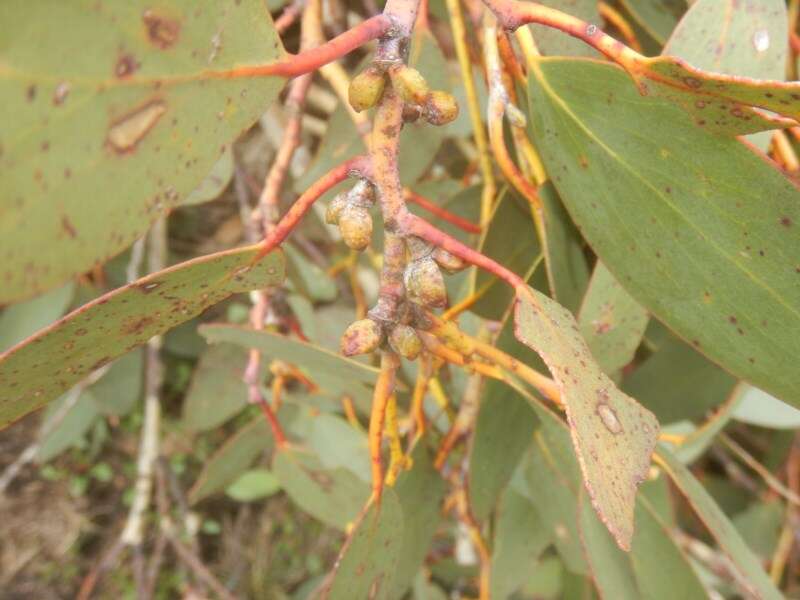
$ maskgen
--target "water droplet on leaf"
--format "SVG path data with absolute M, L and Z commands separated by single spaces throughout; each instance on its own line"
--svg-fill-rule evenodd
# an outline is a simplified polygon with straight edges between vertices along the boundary
M 770 39 L 768 31 L 763 29 L 757 31 L 753 34 L 752 41 L 753 45 L 757 52 L 764 52 L 769 49 L 770 43 Z

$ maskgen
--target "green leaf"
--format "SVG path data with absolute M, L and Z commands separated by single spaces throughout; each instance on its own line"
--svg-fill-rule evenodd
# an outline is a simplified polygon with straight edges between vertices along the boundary
M 507 488 L 497 508 L 496 523 L 492 551 L 491 574 L 491 598 L 498 600 L 505 600 L 521 587 L 528 577 L 530 567 L 536 563 L 542 553 L 551 541 L 551 533 L 543 524 L 535 507 L 527 498 L 517 492 L 512 488 Z
M 66 285 L 52 290 L 42 295 L 27 301 L 10 306 L 4 309 L 0 315 L 0 351 L 6 350 L 42 328 L 50 324 L 63 315 L 68 308 L 74 295 L 75 284 L 71 282 Z
M 5 113 L 15 117 L 0 124 L 0 178 L 3 182 L 0 254 L 4 261 L 0 303 L 20 299 L 50 288 L 108 259 L 135 241 L 161 213 L 180 202 L 200 184 L 236 136 L 252 124 L 278 94 L 285 80 L 276 77 L 226 78 L 213 75 L 242 65 L 271 63 L 286 56 L 263 2 L 253 0 L 224 4 L 209 0 L 163 0 L 151 7 L 126 2 L 99 5 L 45 0 L 33 4 L 20 0 L 0 4 L 0 22 L 3 28 L 3 64 L 0 70 L 0 96 Z
M 36 455 L 37 462 L 42 463 L 48 462 L 69 448 L 80 443 L 100 413 L 90 390 L 83 390 L 76 402 L 68 411 L 62 421 L 47 435 L 43 439 Z M 61 407 L 62 403 L 66 401 L 70 394 L 66 394 L 50 406 L 44 417 L 45 424 Z
M 329 525 L 343 530 L 355 521 L 369 497 L 370 487 L 350 470 L 342 468 L 329 470 L 325 468 L 316 454 L 302 449 L 289 448 L 277 452 L 273 459 L 272 470 L 279 479 L 284 490 L 300 509 Z
M 192 380 L 183 402 L 181 422 L 189 431 L 198 432 L 212 429 L 220 425 L 242 410 L 248 403 L 247 387 L 242 378 L 247 365 L 248 355 L 244 349 L 226 344 L 221 344 L 216 346 L 211 346 L 203 353 L 192 375 Z
M 403 472 L 399 477 L 393 489 L 401 505 L 403 516 L 403 526 L 402 541 L 396 566 L 392 577 L 389 598 L 394 599 L 402 598 L 425 559 L 438 524 L 441 519 L 441 504 L 445 491 L 445 483 L 434 467 L 427 449 L 424 444 L 418 443 L 411 454 L 413 465 L 411 470 Z
M 794 231 L 800 222 L 800 192 L 778 171 L 737 140 L 707 134 L 671 102 L 655 97 L 642 97 L 621 69 L 596 62 L 549 59 L 537 63 L 529 80 L 532 105 L 531 121 L 544 162 L 571 214 L 594 250 L 631 295 L 677 332 L 725 368 L 789 402 L 800 402 L 800 376 L 785 361 L 800 352 L 800 238 Z
M 472 513 L 480 521 L 488 517 L 524 453 L 530 444 L 531 436 L 536 424 L 536 418 L 526 400 L 504 383 L 494 380 L 485 380 L 470 447 L 468 488 Z
M 510 188 L 507 188 L 498 195 L 489 226 L 482 234 L 479 248 L 482 253 L 524 278 L 529 276 L 539 259 L 541 252 L 529 204 Z M 513 292 L 504 284 L 486 272 L 478 271 L 475 278 L 474 290 L 482 294 L 471 308 L 472 312 L 484 318 L 497 320 L 505 315 L 513 298 Z
M 216 199 L 225 189 L 233 177 L 234 169 L 234 161 L 233 152 L 229 146 L 213 166 L 210 171 L 202 181 L 180 204 L 186 206 L 201 204 Z
M 788 55 L 788 18 L 786 5 L 783 0 L 750 0 L 742 2 L 711 0 L 697 0 L 686 13 L 674 31 L 662 54 L 680 57 L 695 67 L 720 73 L 770 80 L 784 80 Z M 750 141 L 763 151 L 767 151 L 772 136 L 765 132 L 750 136 Z
M 397 563 L 403 536 L 404 519 L 399 500 L 393 489 L 385 489 L 380 506 L 373 504 L 360 516 L 353 531 L 348 538 L 336 562 L 333 572 L 323 588 L 320 598 L 326 600 L 351 600 L 357 598 L 376 600 L 383 600 L 389 597 L 392 579 Z
M 544 214 L 546 263 L 548 270 L 548 282 L 552 297 L 563 306 L 573 312 L 577 311 L 589 281 L 589 270 L 584 252 L 584 242 L 564 207 L 552 183 L 549 181 L 539 188 L 539 195 L 542 202 Z
M 649 318 L 648 312 L 630 296 L 602 263 L 598 261 L 596 265 L 579 311 L 578 320 L 581 332 L 593 356 L 606 374 L 613 375 L 620 369 L 631 362 L 644 334 Z
M 202 471 L 188 493 L 189 504 L 195 504 L 211 495 L 224 489 L 245 471 L 261 453 L 271 449 L 274 441 L 265 419 L 259 414 L 251 421 L 240 429 L 233 435 L 208 459 L 204 462 Z
M 267 357 L 280 359 L 305 369 L 316 383 L 329 390 L 339 390 L 352 395 L 366 390 L 361 384 L 373 384 L 377 379 L 378 369 L 352 359 L 347 358 L 315 345 L 265 331 L 256 331 L 246 327 L 230 325 L 205 325 L 200 327 L 200 332 L 210 343 L 227 342 L 246 348 L 256 348 L 263 352 Z
M 102 378 L 90 387 L 98 408 L 102 413 L 121 416 L 127 415 L 134 407 L 141 394 L 144 356 L 143 349 L 136 349 L 124 355 L 111 364 L 108 370 Z
M 597 56 L 596 52 L 590 47 L 579 40 L 574 39 L 550 27 L 539 25 L 530 25 L 538 46 L 544 54 L 555 56 Z M 541 4 L 556 9 L 587 22 L 599 23 L 601 19 L 598 11 L 597 2 L 593 0 L 544 0 Z
M 0 356 L 0 389 L 9 390 L 0 400 L 0 427 L 47 403 L 68 389 L 89 373 L 148 340 L 191 318 L 233 294 L 278 284 L 283 279 L 283 260 L 281 252 L 273 252 L 255 265 L 250 266 L 259 250 L 256 245 L 198 258 L 147 276 L 90 302 Z
M 343 418 L 329 414 L 321 414 L 311 419 L 309 431 L 303 436 L 307 446 L 315 451 L 324 469 L 331 470 L 338 468 L 345 468 L 359 477 L 364 483 L 369 483 L 371 479 L 370 457 L 366 433 L 355 428 Z
M 623 390 L 655 413 L 661 423 L 666 424 L 683 420 L 700 419 L 710 410 L 721 404 L 730 394 L 736 380 L 729 374 L 674 336 L 668 335 L 667 339 L 660 344 L 656 352 L 639 365 L 623 382 Z
M 660 464 L 686 498 L 702 522 L 731 560 L 742 576 L 736 580 L 746 588 L 749 593 L 765 600 L 778 599 L 783 597 L 763 570 L 759 560 L 748 547 L 736 529 L 708 493 L 685 466 L 670 452 L 665 447 L 659 447 L 656 451 Z
M 686 0 L 621 0 L 622 4 L 634 18 L 656 41 L 663 43 L 668 39 L 683 13 L 687 9 Z
M 244 473 L 226 489 L 226 494 L 235 500 L 242 502 L 249 502 L 262 499 L 271 496 L 280 490 L 280 483 L 277 477 L 273 473 L 266 469 L 253 469 Z
M 570 312 L 530 287 L 518 291 L 515 318 L 516 335 L 521 341 L 540 354 L 558 385 L 562 401 L 565 405 L 575 450 L 593 506 L 620 546 L 628 550 L 633 533 L 634 505 L 637 486 L 647 476 L 651 454 L 657 440 L 658 424 L 654 415 L 619 390 L 597 365 L 579 332 L 577 323 Z
M 754 425 L 776 429 L 795 429 L 800 427 L 800 410 L 786 404 L 763 391 L 741 381 L 732 393 L 738 397 L 739 401 L 734 411 L 734 418 L 740 421 Z
M 287 258 L 287 275 L 296 286 L 299 291 L 313 301 L 328 302 L 335 300 L 338 293 L 335 280 L 327 275 L 323 269 L 309 260 L 290 243 L 282 245 Z
M 685 554 L 673 540 L 669 531 L 658 519 L 646 501 L 640 495 L 636 508 L 636 529 L 630 554 L 624 553 L 614 546 L 613 540 L 604 529 L 591 511 L 587 502 L 582 498 L 580 519 L 582 536 L 597 587 L 603 598 L 626 599 L 670 600 L 674 598 L 703 600 L 709 597 Z

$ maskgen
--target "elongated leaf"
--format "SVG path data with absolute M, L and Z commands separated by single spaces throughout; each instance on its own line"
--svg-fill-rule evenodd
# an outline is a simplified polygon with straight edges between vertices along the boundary
M 276 453 L 273 459 L 272 470 L 279 479 L 283 488 L 292 500 L 304 511 L 327 524 L 340 529 L 344 529 L 355 521 L 369 497 L 370 489 L 368 484 L 360 480 L 352 471 L 342 468 L 329 470 L 324 468 L 318 456 L 314 453 L 299 449 L 286 449 Z
M 480 243 L 480 251 L 524 278 L 528 276 L 539 259 L 541 248 L 536 235 L 535 227 L 529 204 L 525 201 L 512 189 L 506 188 L 497 199 L 489 226 L 483 233 Z M 488 273 L 477 271 L 475 279 L 475 291 L 482 294 L 471 308 L 474 313 L 489 319 L 499 319 L 506 313 L 513 298 L 513 292 Z
M 242 326 L 216 325 L 200 326 L 200 332 L 210 343 L 227 342 L 247 348 L 257 348 L 270 358 L 277 358 L 304 368 L 308 371 L 315 382 L 324 387 L 354 394 L 360 389 L 365 390 L 361 384 L 371 384 L 376 381 L 378 373 L 377 369 L 360 362 L 347 358 L 315 345 L 265 331 L 256 331 Z
M 549 59 L 538 62 L 530 80 L 531 104 L 537 108 L 531 119 L 542 156 L 568 208 L 587 240 L 624 287 L 665 323 L 719 364 L 789 402 L 800 403 L 800 374 L 785 361 L 800 352 L 800 237 L 795 232 L 800 220 L 800 192 L 783 175 L 738 141 L 710 135 L 695 126 L 682 110 L 664 99 L 640 96 L 625 74 L 615 67 L 593 62 Z
M 788 49 L 788 20 L 786 4 L 783 0 L 700 0 L 695 2 L 681 20 L 663 50 L 663 54 L 682 58 L 695 67 L 725 74 L 771 80 L 784 80 Z M 765 132 L 750 136 L 752 142 L 765 152 L 770 142 L 771 135 Z
M 594 361 L 571 313 L 556 303 L 531 288 L 518 292 L 515 319 L 516 334 L 519 339 L 540 354 L 557 383 L 566 410 L 575 451 L 595 510 L 623 549 L 629 549 L 633 531 L 634 505 L 637 487 L 646 476 L 657 437 L 658 425 L 654 415 L 619 390 Z
M 536 424 L 536 419 L 527 402 L 512 389 L 500 381 L 490 380 L 485 382 L 470 448 L 469 471 L 469 492 L 471 509 L 476 519 L 482 520 L 488 516 L 524 453 L 531 441 L 531 436 Z M 501 438 L 503 443 L 497 444 Z
M 530 567 L 535 564 L 541 554 L 551 542 L 551 531 L 545 526 L 531 501 L 513 489 L 509 487 L 504 493 L 497 510 L 497 519 L 493 546 L 491 570 L 491 599 L 504 600 L 513 594 L 528 579 Z
M 227 345 L 219 345 L 208 348 L 200 358 L 182 406 L 182 423 L 188 430 L 197 432 L 212 429 L 220 425 L 243 409 L 248 403 L 247 387 L 242 378 L 247 362 L 247 352 L 240 348 Z
M 254 266 L 250 266 L 258 251 L 256 245 L 198 258 L 147 276 L 88 303 L 0 356 L 0 427 L 45 404 L 76 383 L 85 375 L 150 339 L 191 318 L 233 294 L 278 284 L 283 279 L 283 258 L 280 252 L 271 253 Z
M 62 316 L 68 308 L 74 294 L 75 284 L 71 282 L 66 285 L 52 290 L 45 294 L 27 301 L 7 307 L 0 314 L 0 351 L 6 350 Z
M 429 550 L 430 543 L 436 531 L 436 527 L 441 517 L 441 502 L 445 492 L 445 482 L 434 468 L 426 446 L 420 443 L 414 449 L 411 455 L 413 466 L 411 470 L 401 474 L 394 488 L 403 512 L 403 524 L 402 543 L 391 583 L 389 598 L 397 600 L 403 597 Z
M 222 490 L 235 480 L 253 463 L 260 453 L 270 449 L 273 444 L 272 435 L 264 418 L 259 415 L 240 429 L 225 442 L 204 464 L 201 472 L 188 494 L 189 503 L 194 504 L 213 494 Z
M 615 279 L 602 262 L 598 262 L 595 268 L 580 310 L 578 318 L 581 332 L 596 360 L 605 373 L 611 375 L 631 361 L 645 331 L 649 317 L 645 309 L 635 301 Z
M 539 188 L 539 195 L 542 201 L 544 213 L 546 263 L 549 270 L 548 277 L 551 296 L 563 306 L 573 312 L 577 311 L 589 281 L 590 272 L 584 252 L 584 242 L 565 209 L 552 183 L 548 182 Z
M 373 505 L 360 517 L 353 531 L 346 542 L 320 598 L 326 600 L 350 600 L 357 598 L 380 600 L 388 598 L 392 579 L 397 562 L 403 537 L 404 522 L 402 509 L 394 490 L 388 489 L 384 491 L 381 506 Z
M 620 0 L 625 7 L 642 27 L 657 41 L 662 43 L 669 37 L 687 6 L 685 0 Z
M 745 383 L 740 383 L 735 389 L 733 394 L 739 397 L 739 401 L 734 411 L 734 418 L 740 421 L 759 426 L 777 429 L 794 429 L 800 427 L 800 411 L 795 408 L 784 403 L 763 391 Z
M 747 546 L 741 536 L 709 494 L 690 472 L 673 454 L 663 447 L 659 447 L 656 452 L 660 463 L 675 484 L 685 496 L 703 523 L 743 576 L 739 580 L 754 596 L 765 600 L 778 599 L 783 597 L 763 570 L 759 560 Z
M 590 47 L 578 40 L 571 38 L 552 28 L 539 25 L 528 26 L 533 30 L 537 43 L 545 54 L 553 56 L 557 55 L 572 56 L 591 56 L 596 54 Z M 551 7 L 586 21 L 597 23 L 600 19 L 596 0 L 544 0 L 541 4 Z
M 162 0 L 153 5 L 126 2 L 102 3 L 10 0 L 0 5 L 3 57 L 0 73 L 0 100 L 7 115 L 0 123 L 0 180 L 4 181 L 0 201 L 0 254 L 3 258 L 0 303 L 17 299 L 48 289 L 118 253 L 135 240 L 166 209 L 175 205 L 198 186 L 237 135 L 254 122 L 279 91 L 284 79 L 273 77 L 227 79 L 213 76 L 238 65 L 269 63 L 286 56 L 263 2 L 252 0 L 224 4 L 211 0 Z

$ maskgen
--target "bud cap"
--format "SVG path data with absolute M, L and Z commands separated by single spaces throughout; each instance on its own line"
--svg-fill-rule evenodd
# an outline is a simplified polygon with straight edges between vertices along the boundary
M 442 274 L 436 262 L 430 256 L 407 263 L 404 275 L 404 283 L 408 298 L 412 301 L 427 307 L 435 308 L 445 306 L 447 302 L 447 294 Z
M 345 331 L 340 341 L 340 348 L 342 353 L 346 356 L 352 356 L 371 352 L 378 348 L 382 339 L 382 330 L 380 325 L 376 322 L 370 319 L 362 319 L 352 323 Z
M 368 211 L 363 207 L 348 203 L 341 211 L 338 222 L 340 232 L 345 243 L 349 248 L 359 251 L 366 249 L 369 245 L 371 240 L 373 225 L 372 218 Z
M 415 360 L 419 355 L 422 349 L 422 343 L 414 328 L 408 325 L 397 325 L 391 331 L 389 337 L 389 344 L 393 350 L 408 360 Z

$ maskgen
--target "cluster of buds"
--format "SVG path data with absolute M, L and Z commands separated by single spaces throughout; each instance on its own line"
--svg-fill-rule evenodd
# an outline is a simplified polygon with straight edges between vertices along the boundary
M 416 120 L 421 116 L 431 124 L 439 126 L 449 123 L 458 117 L 459 108 L 455 98 L 446 91 L 430 91 L 426 81 L 418 70 L 404 65 L 390 67 L 387 71 L 376 65 L 371 65 L 355 77 L 351 82 L 349 89 L 349 101 L 353 109 L 360 112 L 375 106 L 380 100 L 385 88 L 387 76 L 391 79 L 391 83 L 405 102 L 403 115 L 405 120 L 411 122 Z
M 349 248 L 359 251 L 366 249 L 370 245 L 373 227 L 372 218 L 369 211 L 375 200 L 375 194 L 372 185 L 366 180 L 362 179 L 348 192 L 337 195 L 331 202 L 326 211 L 325 220 L 327 224 L 338 225 L 340 232 L 345 243 Z
M 445 250 L 433 247 L 419 238 L 410 236 L 405 239 L 410 258 L 403 273 L 403 283 L 405 298 L 388 310 L 380 304 L 373 309 L 367 318 L 356 321 L 349 326 L 341 338 L 341 352 L 347 356 L 370 353 L 387 343 L 393 351 L 409 360 L 414 360 L 422 350 L 422 343 L 416 328 L 426 329 L 424 313 L 420 308 L 441 308 L 447 304 L 447 294 L 442 271 L 453 273 L 464 268 L 465 263 Z
M 422 342 L 416 330 L 410 322 L 383 323 L 376 319 L 368 317 L 351 323 L 343 334 L 340 344 L 341 352 L 346 356 L 350 356 L 369 353 L 379 348 L 384 342 L 388 342 L 389 347 L 399 355 L 409 360 L 415 360 L 419 355 L 422 349 Z

